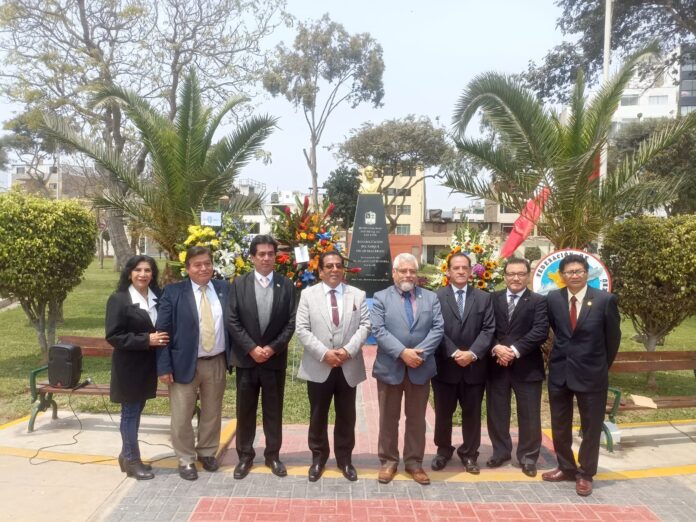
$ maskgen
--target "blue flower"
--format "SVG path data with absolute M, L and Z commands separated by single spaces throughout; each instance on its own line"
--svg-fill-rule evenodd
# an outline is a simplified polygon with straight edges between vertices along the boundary
M 315 277 L 313 273 L 307 270 L 305 270 L 302 276 L 302 279 L 303 283 L 307 284 L 315 280 Z

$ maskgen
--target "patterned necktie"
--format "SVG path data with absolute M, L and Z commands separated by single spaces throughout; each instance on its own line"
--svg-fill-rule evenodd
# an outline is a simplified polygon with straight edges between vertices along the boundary
M 463 300 L 464 290 L 462 289 L 458 290 L 457 291 L 457 305 L 460 318 L 463 317 L 464 307 L 464 298 Z
M 570 314 L 569 318 L 570 318 L 571 331 L 574 331 L 575 328 L 577 323 L 577 310 L 576 306 L 577 298 L 573 295 L 570 300 Z
M 518 296 L 514 294 L 509 295 L 508 309 L 507 311 L 508 315 L 508 319 L 509 321 L 512 317 L 515 307 L 515 301 Z
M 330 290 L 330 297 L 332 316 L 332 320 L 335 326 L 339 326 L 340 319 L 339 318 L 338 305 L 336 295 L 336 290 Z
M 201 296 L 200 309 L 202 349 L 206 352 L 211 352 L 215 344 L 215 331 L 211 306 L 206 293 L 209 286 L 205 285 L 200 287 Z
M 413 309 L 411 301 L 411 292 L 401 292 L 404 299 L 404 307 L 406 315 L 408 322 L 409 328 L 413 326 L 414 320 Z
M 263 288 L 267 288 L 269 284 L 269 278 L 265 276 L 261 276 L 260 279 L 260 283 Z

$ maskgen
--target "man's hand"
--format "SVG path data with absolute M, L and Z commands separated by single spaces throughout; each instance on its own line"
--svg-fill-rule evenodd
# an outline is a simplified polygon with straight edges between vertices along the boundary
M 257 364 L 263 364 L 269 359 L 272 354 L 264 347 L 257 346 L 248 353 Z
M 511 348 L 503 345 L 497 344 L 499 345 L 495 345 L 492 351 L 496 357 L 498 365 L 504 366 L 508 366 L 515 358 L 515 354 Z
M 455 362 L 461 367 L 465 367 L 474 362 L 474 356 L 473 352 L 469 351 L 470 350 L 464 351 L 460 350 L 454 357 Z
M 423 353 L 423 349 L 404 348 L 400 355 L 401 358 L 408 367 L 413 368 L 417 368 L 424 362 L 420 355 Z
M 340 357 L 338 351 L 335 349 L 330 349 L 324 354 L 323 362 L 327 364 L 333 368 L 340 367 L 343 362 Z
M 174 383 L 173 374 L 170 373 L 159 376 L 159 380 L 161 383 L 169 385 Z
M 338 355 L 341 360 L 341 363 L 345 363 L 350 357 L 350 355 L 345 348 L 334 348 Z

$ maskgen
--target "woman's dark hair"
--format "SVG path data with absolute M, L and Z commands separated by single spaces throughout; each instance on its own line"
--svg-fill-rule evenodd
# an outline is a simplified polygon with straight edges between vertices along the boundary
M 150 265 L 152 272 L 152 278 L 148 287 L 157 293 L 160 290 L 158 282 L 158 268 L 156 262 L 152 257 L 145 255 L 137 255 L 131 257 L 126 263 L 121 273 L 117 286 L 117 291 L 127 291 L 131 283 L 130 275 L 140 262 L 146 262 Z

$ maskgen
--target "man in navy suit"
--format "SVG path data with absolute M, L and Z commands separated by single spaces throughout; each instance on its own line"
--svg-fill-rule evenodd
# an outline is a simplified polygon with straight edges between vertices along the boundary
M 403 253 L 396 256 L 393 263 L 393 286 L 374 294 L 373 308 L 371 316 L 372 331 L 377 341 L 377 352 L 372 375 L 377 379 L 379 416 L 378 455 L 382 466 L 377 477 L 380 483 L 388 483 L 395 477 L 399 460 L 398 441 L 398 431 L 402 400 L 404 398 L 405 424 L 403 457 L 406 471 L 417 483 L 425 485 L 431 482 L 422 467 L 425 445 L 425 415 L 430 389 L 430 379 L 435 375 L 436 369 L 433 355 L 443 335 L 443 322 L 439 301 L 434 293 L 416 286 L 418 264 L 414 255 Z
M 606 406 L 608 386 L 608 371 L 618 352 L 621 338 L 620 319 L 616 297 L 612 294 L 587 286 L 589 265 L 584 255 L 572 254 L 560 260 L 559 269 L 566 288 L 549 292 L 547 297 L 549 321 L 555 335 L 549 362 L 548 391 L 551 414 L 552 436 L 558 463 L 557 469 L 542 474 L 542 479 L 549 482 L 576 481 L 576 494 L 586 497 L 592 493 L 592 480 L 597 471 L 600 441 Z M 573 398 L 577 400 L 581 423 L 582 438 L 577 464 L 572 449 Z
M 195 460 L 199 460 L 207 471 L 213 472 L 220 468 L 216 457 L 219 448 L 221 425 L 222 403 L 225 387 L 230 348 L 225 328 L 225 315 L 229 285 L 224 281 L 212 280 L 213 272 L 212 253 L 207 247 L 195 246 L 187 250 L 185 263 L 189 278 L 177 283 L 166 286 L 160 299 L 156 330 L 169 333 L 170 342 L 157 352 L 157 371 L 160 381 L 168 385 L 170 396 L 172 445 L 177 456 L 179 475 L 186 480 L 198 479 Z M 192 422 L 196 402 L 199 395 L 201 408 L 196 442 Z
M 524 474 L 533 478 L 537 473 L 536 465 L 542 442 L 540 413 L 544 365 L 541 347 L 548 337 L 548 317 L 545 297 L 527 289 L 530 272 L 530 263 L 525 259 L 512 257 L 505 263 L 504 274 L 506 288 L 494 293 L 493 300 L 496 327 L 486 388 L 488 432 L 493 446 L 493 455 L 487 462 L 487 467 L 496 468 L 511 459 L 512 443 L 510 432 L 511 395 L 514 390 L 517 407 L 518 431 L 519 435 L 516 456 Z
M 487 362 L 495 328 L 491 294 L 468 285 L 471 269 L 471 259 L 462 252 L 453 255 L 449 260 L 447 272 L 450 284 L 437 292 L 444 320 L 444 335 L 435 355 L 437 374 L 432 383 L 433 387 L 435 408 L 435 426 L 434 441 L 438 449 L 431 466 L 434 471 L 443 470 L 454 453 L 452 442 L 453 415 L 459 402 L 462 413 L 462 429 L 463 443 L 456 451 L 467 472 L 476 474 L 480 472 L 477 461 L 481 437 L 481 409 L 487 373 Z

